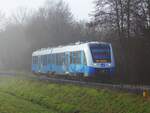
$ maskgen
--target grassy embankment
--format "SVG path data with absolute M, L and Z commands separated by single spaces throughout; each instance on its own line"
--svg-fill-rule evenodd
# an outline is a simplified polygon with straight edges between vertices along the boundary
M 146 100 L 139 96 L 133 94 L 121 93 L 116 92 L 102 89 L 103 90 L 97 90 L 95 89 L 76 86 L 70 85 L 64 85 L 51 83 L 47 83 L 40 81 L 36 80 L 36 78 L 31 80 L 26 77 L 18 76 L 14 77 L 6 76 L 0 76 L 0 113 L 75 113 L 73 112 L 78 111 L 81 113 L 150 113 L 150 100 Z

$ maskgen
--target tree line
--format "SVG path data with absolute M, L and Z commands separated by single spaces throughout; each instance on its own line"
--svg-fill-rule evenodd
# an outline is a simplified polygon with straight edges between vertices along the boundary
M 97 0 L 93 3 L 95 4 L 95 9 L 92 14 L 91 14 L 93 18 L 91 22 L 87 25 L 90 27 L 94 29 L 100 33 L 101 39 L 106 40 L 104 41 L 109 41 L 113 44 L 116 57 L 116 64 L 117 68 L 116 73 L 116 77 L 115 79 L 124 83 L 126 83 L 149 84 L 149 80 L 150 78 L 148 75 L 150 72 L 149 68 L 150 66 L 150 51 L 149 53 L 150 47 L 150 0 Z
M 86 22 L 82 21 L 77 22 L 70 11 L 69 7 L 64 1 L 60 0 L 57 1 L 47 0 L 44 5 L 39 8 L 36 11 L 30 10 L 26 8 L 18 8 L 18 9 L 12 16 L 8 18 L 1 11 L 0 16 L 2 20 L 5 20 L 3 24 L 6 26 L 0 31 L 0 67 L 1 69 L 12 70 L 10 69 L 19 70 L 24 70 L 31 71 L 31 66 L 32 52 L 39 49 L 44 48 L 51 47 L 73 43 L 78 41 L 82 41 L 93 40 L 93 37 L 96 37 L 97 34 L 96 31 L 90 29 L 86 27 Z M 0 23 L 2 23 L 1 19 Z

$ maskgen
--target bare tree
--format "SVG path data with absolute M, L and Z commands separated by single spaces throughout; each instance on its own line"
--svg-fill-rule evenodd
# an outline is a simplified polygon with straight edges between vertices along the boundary
M 29 11 L 27 8 L 23 7 L 19 7 L 14 14 L 12 14 L 11 18 L 10 18 L 12 22 L 13 23 L 23 25 L 26 23 L 27 23 L 27 21 L 32 15 L 32 11 Z M 29 12 L 30 12 L 30 13 L 29 14 Z

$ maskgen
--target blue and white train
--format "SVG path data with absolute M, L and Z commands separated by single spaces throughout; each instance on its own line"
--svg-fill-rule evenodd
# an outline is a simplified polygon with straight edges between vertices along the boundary
M 60 46 L 52 48 L 41 49 L 34 52 L 33 51 L 32 58 L 32 72 L 37 73 L 47 74 L 52 73 L 58 74 L 77 75 L 81 75 L 81 74 L 86 77 L 92 76 L 95 75 L 101 76 L 100 72 L 101 73 L 108 73 L 110 76 L 114 71 L 115 67 L 115 63 L 114 58 L 112 47 L 110 43 L 102 42 L 87 42 L 85 43 L 77 43 L 69 45 L 64 46 Z

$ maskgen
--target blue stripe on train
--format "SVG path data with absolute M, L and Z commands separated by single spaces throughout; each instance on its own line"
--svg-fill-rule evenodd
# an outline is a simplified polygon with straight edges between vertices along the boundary
M 32 67 L 32 71 L 36 73 L 46 73 L 44 74 L 51 72 L 53 72 L 59 74 L 65 74 L 66 72 L 73 73 L 78 73 L 78 74 L 80 73 L 85 75 L 86 76 L 91 76 L 101 71 L 105 71 L 106 72 L 110 75 L 112 75 L 114 71 L 114 68 L 97 68 L 91 67 L 84 65 L 80 65 L 70 64 L 68 67 L 59 65 L 44 65 L 46 66 L 41 65 L 41 66 L 33 64 Z

